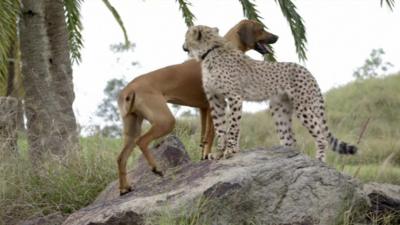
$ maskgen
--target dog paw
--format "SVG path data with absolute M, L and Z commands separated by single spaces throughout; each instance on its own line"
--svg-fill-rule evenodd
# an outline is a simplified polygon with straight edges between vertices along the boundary
M 133 188 L 129 186 L 129 187 L 124 188 L 120 189 L 120 196 L 126 195 L 127 194 L 133 191 Z
M 163 172 L 159 170 L 155 167 L 155 168 L 152 169 L 152 172 L 157 175 L 161 177 L 165 176 L 164 175 Z

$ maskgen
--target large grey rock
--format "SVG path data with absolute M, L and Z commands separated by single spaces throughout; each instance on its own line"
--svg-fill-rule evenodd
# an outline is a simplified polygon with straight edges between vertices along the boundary
M 113 225 L 128 225 L 145 224 L 149 217 L 161 214 L 167 214 L 174 217 L 190 217 L 194 211 L 199 211 L 200 221 L 207 221 L 211 224 L 219 225 L 228 224 L 278 224 L 282 225 L 319 224 L 323 225 L 334 224 L 341 219 L 343 213 L 349 206 L 362 207 L 367 206 L 364 194 L 358 190 L 363 188 L 355 180 L 320 162 L 310 158 L 294 150 L 280 147 L 269 149 L 256 149 L 239 153 L 230 159 L 217 161 L 190 162 L 180 143 L 176 138 L 171 137 L 154 150 L 166 173 L 164 178 L 158 177 L 149 172 L 148 166 L 141 161 L 136 170 L 130 173 L 130 180 L 135 182 L 135 191 L 123 196 L 118 196 L 118 187 L 116 181 L 110 184 L 94 203 L 72 214 L 63 224 L 68 225 L 98 225 L 102 224 Z

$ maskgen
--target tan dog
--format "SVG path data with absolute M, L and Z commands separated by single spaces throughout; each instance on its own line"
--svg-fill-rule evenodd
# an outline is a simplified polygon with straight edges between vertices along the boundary
M 214 137 L 214 130 L 210 113 L 209 105 L 203 90 L 202 84 L 200 63 L 194 60 L 188 60 L 181 64 L 172 65 L 140 76 L 131 81 L 121 92 L 118 101 L 119 108 L 123 122 L 123 130 L 124 146 L 118 158 L 120 194 L 126 194 L 132 190 L 128 183 L 126 175 L 127 173 L 126 168 L 127 160 L 135 145 L 138 145 L 149 164 L 153 172 L 158 175 L 163 176 L 163 173 L 158 169 L 155 161 L 148 148 L 150 142 L 171 132 L 174 128 L 175 120 L 167 105 L 167 102 L 182 105 L 199 108 L 201 117 L 201 139 L 203 146 L 202 154 L 203 158 L 210 153 L 212 144 Z M 250 20 L 242 20 L 225 35 L 225 38 L 244 52 L 253 49 L 262 54 L 267 54 L 269 50 L 266 44 L 271 44 L 276 42 L 279 37 L 264 30 L 263 25 L 257 22 Z M 141 135 L 141 127 L 143 119 L 150 121 L 151 127 L 145 134 Z

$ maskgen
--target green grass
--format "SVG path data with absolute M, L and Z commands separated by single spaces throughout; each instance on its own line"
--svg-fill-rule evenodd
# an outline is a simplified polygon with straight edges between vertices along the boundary
M 68 154 L 65 161 L 50 159 L 36 168 L 31 165 L 28 156 L 26 139 L 21 137 L 18 144 L 21 151 L 20 156 L 5 159 L 2 155 L 0 161 L 0 225 L 7 224 L 23 219 L 61 211 L 66 214 L 70 213 L 89 204 L 107 184 L 117 178 L 117 172 L 116 159 L 123 143 L 120 139 L 110 139 L 96 136 L 92 137 L 80 138 L 81 150 L 77 152 Z M 328 155 L 328 164 L 338 169 L 365 182 L 371 181 L 396 184 L 400 185 L 400 74 L 379 79 L 371 79 L 360 82 L 355 82 L 334 89 L 325 94 L 329 127 L 336 137 L 351 143 L 356 143 L 366 122 L 369 121 L 359 144 L 359 154 L 352 156 L 341 156 L 329 150 Z M 273 120 L 267 111 L 251 114 L 245 114 L 241 123 L 241 137 L 240 141 L 242 149 L 246 149 L 263 146 L 268 147 L 279 144 Z M 179 118 L 174 133 L 181 138 L 191 158 L 197 162 L 201 157 L 199 143 L 200 138 L 199 117 Z M 294 127 L 300 151 L 314 158 L 315 149 L 313 140 L 303 127 L 295 120 Z M 173 224 L 202 224 L 196 218 L 196 209 L 193 209 L 193 218 L 174 219 Z M 160 215 L 154 224 L 171 224 L 172 217 L 165 215 Z M 135 160 L 141 153 L 137 148 L 129 162 L 130 169 Z M 392 215 L 382 218 L 373 218 L 376 222 L 389 220 Z M 349 224 L 345 218 L 343 224 Z
M 36 168 L 32 166 L 23 143 L 21 149 L 21 155 L 16 157 L 2 158 L 0 165 L 0 224 L 10 224 L 20 219 L 49 214 L 50 213 L 60 211 L 66 214 L 70 213 L 92 202 L 99 192 L 111 181 L 117 177 L 116 164 L 116 158 L 121 141 L 95 137 L 81 139 L 81 150 L 78 152 L 70 153 L 66 156 L 66 160 L 62 161 L 53 158 L 48 160 L 41 164 Z

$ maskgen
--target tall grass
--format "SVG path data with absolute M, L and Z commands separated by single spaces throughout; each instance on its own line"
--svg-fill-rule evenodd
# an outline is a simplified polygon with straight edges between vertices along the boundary
M 120 144 L 120 140 L 114 140 L 96 137 L 91 137 L 80 140 L 82 148 L 79 152 L 69 153 L 64 160 L 60 160 L 54 157 L 50 157 L 37 167 L 34 167 L 30 162 L 26 149 L 21 149 L 21 156 L 2 158 L 0 165 L 0 224 L 12 224 L 23 218 L 25 219 L 38 216 L 45 215 L 55 212 L 70 213 L 84 206 L 89 204 L 106 185 L 117 177 L 116 168 L 116 158 Z M 19 146 L 25 146 L 24 142 Z

